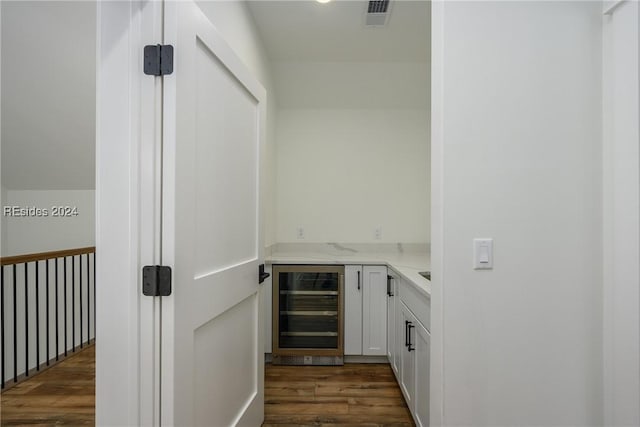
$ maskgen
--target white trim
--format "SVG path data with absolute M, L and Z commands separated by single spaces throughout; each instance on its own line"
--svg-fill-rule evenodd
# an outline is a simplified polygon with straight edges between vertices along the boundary
M 169 319 L 174 320 L 173 300 L 176 294 L 168 298 L 164 298 L 161 305 L 162 315 L 160 321 L 162 332 L 160 352 L 162 361 L 160 371 L 162 390 L 160 397 L 161 414 L 160 419 L 160 425 L 176 426 L 174 404 L 175 397 L 173 364 L 175 344 L 173 329 Z M 180 70 L 176 64 L 174 51 L 174 75 L 167 77 L 163 91 L 162 105 L 164 117 L 162 124 L 163 145 L 162 150 L 162 206 L 175 207 L 175 168 L 170 167 L 171 163 L 170 159 L 176 159 L 174 136 L 176 134 L 175 111 L 176 98 L 175 85 L 172 81 Z M 173 275 L 175 279 L 175 240 L 172 226 L 174 214 L 170 208 L 163 212 L 161 224 L 162 245 L 161 256 L 165 265 L 170 265 L 174 270 Z M 177 47 L 178 2 L 166 2 L 165 3 L 163 18 L 163 42 Z
M 623 3 L 627 1 L 628 0 L 617 0 L 615 1 L 603 1 L 604 11 L 603 10 L 603 15 L 612 15 L 616 9 L 622 5 Z
M 444 377 L 445 373 L 444 352 L 444 274 L 444 225 L 445 218 L 444 195 L 444 106 L 445 96 L 443 91 L 445 74 L 444 67 L 444 34 L 445 0 L 434 0 L 431 4 L 431 122 L 431 272 L 431 349 L 430 372 L 430 426 L 443 426 L 445 422 L 444 397 Z
M 142 46 L 152 44 L 163 43 L 162 29 L 163 2 L 150 1 L 142 3 L 136 3 L 139 7 L 139 21 L 137 25 L 140 31 L 140 44 L 132 47 L 132 58 L 135 58 L 137 86 L 138 92 L 131 95 L 139 99 L 139 124 L 132 138 L 137 138 L 139 142 L 136 148 L 138 170 L 136 178 L 138 194 L 130 202 L 138 204 L 139 250 L 140 260 L 138 266 L 138 274 L 144 265 L 161 265 L 161 172 L 162 78 L 144 75 L 142 67 Z M 140 323 L 140 367 L 149 366 L 149 369 L 140 369 L 141 391 L 141 408 L 140 425 L 160 425 L 160 340 L 160 298 L 139 297 Z
M 638 154 L 638 141 L 629 139 L 629 128 L 621 128 L 620 122 L 629 124 L 628 105 L 620 105 L 619 93 L 629 94 L 628 79 L 640 78 L 640 63 L 633 70 L 625 64 L 620 67 L 621 58 L 628 57 L 619 50 L 633 42 L 640 62 L 640 44 L 637 39 L 640 19 L 640 7 L 637 2 L 618 1 L 608 8 L 603 19 L 603 178 L 603 346 L 603 424 L 609 426 L 623 426 L 640 424 L 640 302 L 639 284 L 640 280 L 640 225 L 637 220 L 640 215 L 640 158 Z M 625 34 L 624 27 L 635 21 L 635 29 Z M 638 107 L 640 112 L 640 90 L 636 86 Z M 640 136 L 640 119 L 636 124 Z M 624 75 L 631 71 L 638 76 Z M 621 73 L 625 82 L 618 81 Z
M 96 311 L 97 315 L 96 376 L 96 425 L 157 425 L 158 413 L 157 379 L 159 372 L 158 362 L 152 363 L 157 337 L 154 327 L 155 301 L 142 296 L 140 290 L 140 269 L 144 262 L 154 262 L 156 253 L 153 228 L 147 226 L 154 211 L 153 182 L 148 180 L 149 168 L 141 160 L 155 161 L 143 156 L 155 142 L 154 121 L 154 86 L 141 71 L 143 40 L 156 36 L 158 3 L 148 2 L 97 2 L 96 182 Z
M 611 99 L 607 86 L 609 81 L 611 56 L 610 51 L 606 46 L 610 29 L 606 22 L 611 18 L 604 13 L 603 27 L 602 72 L 603 85 L 602 108 L 602 166 L 602 205 L 603 225 L 602 229 L 603 239 L 603 336 L 603 420 L 609 426 L 613 418 L 611 393 L 613 380 L 611 365 L 613 348 L 612 339 L 611 317 L 613 298 L 613 288 L 607 285 L 611 278 L 612 250 L 611 231 L 612 227 L 611 212 L 612 201 L 611 192 L 606 189 L 611 188 L 612 174 L 610 166 L 612 153 L 611 147 L 606 142 L 611 127 L 609 117 L 607 113 L 610 109 Z

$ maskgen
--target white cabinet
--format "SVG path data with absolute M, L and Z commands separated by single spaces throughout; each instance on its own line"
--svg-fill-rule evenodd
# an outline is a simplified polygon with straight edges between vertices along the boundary
M 403 346 L 401 350 L 400 363 L 400 374 L 399 383 L 406 400 L 407 405 L 413 413 L 415 394 L 415 347 L 411 340 L 412 333 L 411 329 L 415 327 L 415 318 L 403 302 L 400 305 L 400 329 L 402 330 L 403 342 Z
M 363 266 L 363 285 L 362 326 L 362 354 L 370 356 L 383 356 L 387 355 L 387 268 L 384 266 Z
M 411 284 L 406 280 L 400 280 L 398 288 L 398 292 L 401 300 L 421 324 L 428 330 L 430 330 L 430 299 L 416 289 L 416 287 Z
M 398 287 L 398 276 L 391 270 L 389 269 L 387 279 L 387 357 L 392 368 L 397 376 L 399 363 L 398 352 L 398 342 L 399 336 L 396 332 L 397 316 L 399 296 L 397 291 Z
M 429 406 L 430 374 L 430 333 L 423 326 L 418 323 L 415 328 L 415 368 L 414 383 L 415 387 L 414 410 L 413 409 L 414 418 L 418 427 L 425 427 L 429 425 Z
M 344 328 L 344 351 L 345 355 L 362 355 L 362 324 L 363 302 L 362 275 L 363 267 L 360 265 L 346 265 L 345 270 L 344 301 L 344 315 L 345 319 Z
M 346 265 L 345 270 L 345 285 L 344 289 L 345 313 L 344 335 L 345 355 L 386 356 L 387 349 L 387 266 L 374 266 Z
M 429 423 L 430 357 L 430 302 L 428 298 L 417 291 L 411 284 L 400 278 L 390 268 L 389 275 L 392 279 L 389 288 L 393 296 L 388 296 L 387 317 L 395 320 L 387 320 L 390 349 L 387 354 L 407 404 L 418 427 L 427 427 Z
M 417 319 L 403 302 L 400 306 L 404 337 L 404 345 L 401 351 L 399 382 L 409 408 L 417 425 L 425 427 L 429 425 L 429 397 L 430 377 L 429 373 L 430 357 L 430 333 Z

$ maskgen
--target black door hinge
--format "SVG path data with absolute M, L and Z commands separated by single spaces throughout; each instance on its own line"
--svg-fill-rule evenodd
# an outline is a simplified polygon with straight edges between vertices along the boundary
M 154 265 L 156 266 L 143 266 L 143 294 L 146 296 L 167 296 L 171 295 L 172 289 L 171 283 L 172 281 L 172 272 L 170 267 L 166 266 Z
M 148 75 L 161 76 L 173 74 L 173 45 L 159 45 L 148 45 L 144 47 L 144 73 Z

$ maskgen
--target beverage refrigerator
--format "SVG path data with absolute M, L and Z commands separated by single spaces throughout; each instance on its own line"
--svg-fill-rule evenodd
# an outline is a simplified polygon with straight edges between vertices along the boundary
M 344 301 L 343 295 L 344 281 L 344 266 L 338 265 L 273 265 L 273 333 L 272 364 L 301 365 L 342 365 L 344 353 L 343 325 Z

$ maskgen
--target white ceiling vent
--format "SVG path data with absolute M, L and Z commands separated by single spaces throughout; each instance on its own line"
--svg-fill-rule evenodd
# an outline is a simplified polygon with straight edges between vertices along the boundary
M 390 13 L 391 5 L 391 0 L 370 0 L 368 4 L 365 22 L 365 25 L 369 27 L 380 27 L 385 25 L 388 21 Z

